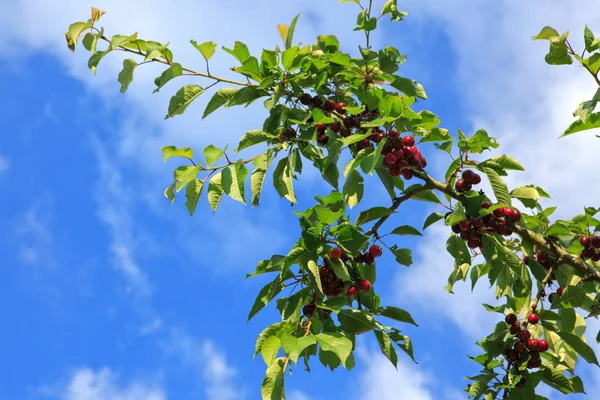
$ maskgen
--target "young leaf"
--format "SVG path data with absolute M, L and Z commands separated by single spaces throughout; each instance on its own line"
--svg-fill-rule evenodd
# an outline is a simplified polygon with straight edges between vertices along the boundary
M 349 356 L 350 357 L 352 350 L 352 341 L 343 335 L 339 333 L 321 333 L 315 336 L 319 343 L 322 350 L 332 352 L 336 354 L 339 358 L 343 366 L 346 367 Z
M 164 117 L 167 119 L 177 115 L 183 114 L 189 105 L 197 98 L 203 93 L 204 89 L 197 85 L 187 85 L 179 90 L 176 95 L 172 97 L 169 103 L 168 114 Z
M 353 170 L 348 177 L 345 182 L 343 188 L 344 199 L 350 208 L 352 208 L 358 204 L 361 200 L 363 196 L 364 186 L 364 180 L 361 174 L 355 170 Z
M 158 77 L 154 81 L 157 87 L 153 93 L 159 92 L 160 89 L 167 83 L 174 78 L 183 74 L 183 70 L 181 64 L 177 63 L 172 63 L 170 67 L 168 68 Z
M 133 59 L 125 59 L 123 62 L 123 68 L 118 76 L 118 82 L 121 83 L 121 87 L 120 92 L 125 93 L 129 85 L 133 79 L 133 73 L 135 69 L 138 65 Z
M 274 361 L 281 347 L 281 339 L 276 336 L 269 336 L 263 343 L 261 349 L 261 353 L 264 360 L 267 366 L 271 365 Z
M 217 46 L 214 42 L 210 41 L 205 42 L 201 44 L 198 44 L 195 40 L 191 40 L 190 42 L 202 55 L 206 61 L 207 63 L 214 54 Z
M 264 180 L 268 166 L 268 154 L 258 155 L 253 161 L 253 164 L 255 168 L 251 175 L 252 206 L 258 206 Z
M 245 205 L 246 204 L 245 195 L 245 180 L 248 175 L 248 169 L 242 164 L 242 160 L 238 160 L 235 165 L 232 165 L 222 170 L 222 175 L 221 182 L 224 192 L 231 198 L 240 202 Z
M 221 200 L 222 196 L 224 192 L 223 188 L 221 184 L 221 171 L 213 176 L 209 182 L 208 191 L 207 197 L 208 197 L 209 204 L 214 213 L 216 209 Z
M 204 182 L 203 180 L 195 179 L 188 184 L 186 190 L 186 196 L 187 200 L 185 204 L 191 216 L 193 215 L 198 203 L 202 190 Z
M 398 359 L 397 354 L 388 335 L 384 332 L 380 330 L 375 330 L 374 333 L 376 337 L 378 343 L 382 352 L 390 361 L 397 369 L 397 365 Z
M 163 160 L 165 162 L 172 157 L 183 157 L 192 160 L 193 158 L 193 149 L 189 148 L 178 148 L 174 146 L 167 146 L 162 148 Z

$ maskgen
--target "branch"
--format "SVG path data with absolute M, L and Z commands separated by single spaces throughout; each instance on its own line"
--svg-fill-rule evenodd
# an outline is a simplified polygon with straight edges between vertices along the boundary
M 407 193 L 401 197 L 395 198 L 392 205 L 389 209 L 391 213 L 387 215 L 380 218 L 366 234 L 368 236 L 373 235 L 373 234 L 377 235 L 377 231 L 381 226 L 389 217 L 392 213 L 394 211 L 399 208 L 401 204 L 417 194 L 429 190 L 434 189 L 434 186 L 428 183 L 427 184 L 412 191 Z

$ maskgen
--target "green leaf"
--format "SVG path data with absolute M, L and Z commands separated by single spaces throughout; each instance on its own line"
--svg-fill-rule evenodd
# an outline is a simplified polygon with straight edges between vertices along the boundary
M 193 158 L 193 149 L 189 148 L 178 148 L 174 146 L 167 146 L 162 148 L 163 160 L 165 162 L 172 157 L 183 157 L 192 160 Z
M 265 285 L 260 291 L 255 300 L 248 317 L 248 322 L 262 309 L 278 294 L 279 294 L 284 287 L 280 280 L 278 275 L 273 281 Z
M 502 155 L 491 158 L 490 160 L 500 165 L 503 169 L 508 170 L 526 171 L 525 170 L 525 169 L 521 164 L 511 157 L 510 157 L 506 155 Z
M 79 37 L 84 30 L 90 28 L 92 25 L 92 21 L 90 20 L 87 22 L 76 22 L 70 25 L 68 31 L 65 35 L 67 41 L 68 47 L 71 51 L 75 51 L 75 46 L 77 42 Z
M 364 182 L 363 178 L 361 174 L 355 170 L 353 170 L 348 177 L 345 182 L 343 188 L 344 200 L 351 209 L 358 204 L 361 200 L 363 196 L 364 186 L 363 182 Z
M 321 294 L 323 293 L 323 290 L 320 277 L 319 267 L 313 260 L 309 260 L 306 266 L 312 274 L 316 284 Z
M 191 216 L 193 215 L 198 203 L 202 190 L 204 182 L 203 180 L 195 179 L 188 184 L 186 190 L 186 196 L 187 200 L 185 204 Z
M 287 49 L 291 47 L 294 33 L 297 21 L 300 15 L 301 14 L 297 14 L 292 21 L 287 30 L 287 34 L 285 42 L 285 48 Z
M 556 306 L 565 305 L 569 305 L 575 308 L 580 307 L 583 303 L 585 299 L 585 290 L 578 286 L 568 285 L 564 290 L 561 296 L 557 296 L 558 300 L 559 300 L 556 304 Z
M 394 229 L 391 233 L 392 234 L 400 235 L 419 236 L 423 236 L 417 229 L 411 226 L 407 225 L 403 225 Z
M 435 203 L 436 204 L 443 204 L 442 202 L 436 194 L 431 190 L 427 190 L 416 194 L 411 197 L 413 199 L 418 200 Z M 405 193 L 409 191 L 409 189 L 405 189 Z
M 459 236 L 455 235 L 451 235 L 448 239 L 446 243 L 446 249 L 455 259 L 456 266 L 464 264 L 471 265 L 471 259 L 469 251 L 464 241 Z
M 377 324 L 371 315 L 371 314 L 363 310 L 351 309 L 345 309 L 340 311 L 337 315 L 340 323 L 345 332 L 357 334 L 373 330 Z
M 529 199 L 533 200 L 538 201 L 541 197 L 539 193 L 534 187 L 522 186 L 511 191 L 510 194 L 511 197 L 521 199 Z
M 282 158 L 279 162 L 274 172 L 273 177 L 273 184 L 279 195 L 287 199 L 291 202 L 295 204 L 297 201 L 294 192 L 292 181 L 291 172 L 289 168 L 287 158 Z
M 394 178 L 390 176 L 388 171 L 382 168 L 375 168 L 375 171 L 380 179 L 389 195 L 392 200 L 396 197 L 395 191 Z
M 160 89 L 167 83 L 174 78 L 183 74 L 183 70 L 181 64 L 177 63 L 172 63 L 170 67 L 165 70 L 161 75 L 154 80 L 157 87 L 153 93 L 159 92 Z
M 191 40 L 190 42 L 202 55 L 206 61 L 207 63 L 209 60 L 214 54 L 216 50 L 217 44 L 211 41 L 208 41 L 201 44 L 198 44 L 195 40 Z
M 412 262 L 411 250 L 409 249 L 399 249 L 396 244 L 389 249 L 391 250 L 394 255 L 397 262 L 402 265 L 408 266 L 412 265 L 413 260 Z
M 174 170 L 174 178 L 176 182 L 176 191 L 178 192 L 185 187 L 188 183 L 197 178 L 198 174 L 200 170 L 200 165 L 195 166 L 182 166 Z
M 267 366 L 271 365 L 274 361 L 281 347 L 281 339 L 276 336 L 270 336 L 264 341 L 262 345 L 261 352 L 263 359 Z
M 330 258 L 329 263 L 330 267 L 332 268 L 336 276 L 340 279 L 344 281 L 351 281 L 351 278 L 348 272 L 348 270 L 344 262 L 339 259 L 337 260 L 331 260 Z
M 531 40 L 547 40 L 553 37 L 556 37 L 561 35 L 553 28 L 549 26 L 545 26 L 540 32 L 537 36 L 533 36 Z
M 134 42 L 137 40 L 137 33 L 128 36 L 126 35 L 113 35 L 110 41 L 109 50 L 113 50 L 127 43 Z
M 357 253 L 362 247 L 364 243 L 368 240 L 368 236 L 365 235 L 353 226 L 348 224 L 340 229 L 338 232 L 338 242 L 341 246 L 347 250 L 352 253 Z
M 424 99 L 427 99 L 427 96 L 422 86 L 415 81 L 407 78 L 397 77 L 391 84 L 391 86 L 397 89 L 402 92 L 408 96 L 417 97 Z
M 408 323 L 418 326 L 413 319 L 409 312 L 399 308 L 391 306 L 389 306 L 382 309 L 379 313 L 381 315 L 392 319 L 396 321 Z
M 221 200 L 222 196 L 224 192 L 221 182 L 221 171 L 213 176 L 209 182 L 207 198 L 208 198 L 209 204 L 214 213 L 216 209 Z
M 244 182 L 248 175 L 248 169 L 243 165 L 242 160 L 238 160 L 235 165 L 232 165 L 222 170 L 222 185 L 224 192 L 230 197 L 246 205 L 245 196 L 245 191 Z
M 382 352 L 390 361 L 397 369 L 397 365 L 398 359 L 397 354 L 392 344 L 390 337 L 384 332 L 380 330 L 375 330 L 374 332 L 378 343 Z
M 258 206 L 264 180 L 268 166 L 268 158 L 267 154 L 263 154 L 258 156 L 254 159 L 253 164 L 255 168 L 251 175 L 252 204 L 252 206 Z
M 352 341 L 343 335 L 339 333 L 321 333 L 315 336 L 322 350 L 332 352 L 338 356 L 343 366 L 346 367 L 347 363 L 352 351 Z
M 118 82 L 121 83 L 121 87 L 120 92 L 125 93 L 129 85 L 133 79 L 133 73 L 135 69 L 138 65 L 137 62 L 132 59 L 125 59 L 123 62 L 123 68 L 118 76 Z
M 234 105 L 239 105 L 248 103 L 249 105 L 253 101 L 259 98 L 269 95 L 267 91 L 260 89 L 256 87 L 244 87 L 236 92 L 232 97 L 231 102 L 230 100 L 229 106 Z
M 444 215 L 434 212 L 427 217 L 425 221 L 422 229 L 424 230 L 436 222 L 444 218 Z
M 226 148 L 222 150 L 212 145 L 208 145 L 203 151 L 202 154 L 205 156 L 206 160 L 207 167 L 211 167 L 212 164 L 217 161 L 222 157 L 226 150 Z
M 259 335 L 256 342 L 255 346 L 255 350 L 254 357 L 255 357 L 261 352 L 263 344 L 267 338 L 271 336 L 278 335 L 284 327 L 280 321 L 276 323 L 272 324 L 265 328 Z
M 237 41 L 234 44 L 234 49 L 228 49 L 223 46 L 222 49 L 236 58 L 241 64 L 245 61 L 250 57 L 250 53 L 247 46 L 244 43 Z
M 241 138 L 237 148 L 233 151 L 237 154 L 240 151 L 244 149 L 252 146 L 266 141 L 272 138 L 272 136 L 260 130 L 250 130 Z
M 566 136 L 586 130 L 600 128 L 600 112 L 597 112 L 590 115 L 588 120 L 584 123 L 581 119 L 574 122 L 570 125 L 560 137 Z
M 174 183 L 170 185 L 164 190 L 164 194 L 166 198 L 170 200 L 170 201 L 171 206 L 174 202 L 175 198 L 175 191 L 174 191 L 176 183 Z
M 304 336 L 297 338 L 288 333 L 284 333 L 281 337 L 281 345 L 286 355 L 289 356 L 292 361 L 297 364 L 300 355 L 307 347 L 316 343 L 317 341 L 314 336 Z
M 267 368 L 266 373 L 261 386 L 261 392 L 262 400 L 285 400 L 284 391 L 284 358 L 278 358 Z
M 496 171 L 490 168 L 483 168 L 489 180 L 497 200 L 499 204 L 511 206 L 511 199 L 506 185 Z
M 232 99 L 239 89 L 234 88 L 223 88 L 214 93 L 214 94 L 209 101 L 205 109 L 203 114 L 202 119 L 206 118 L 208 115 L 215 111 L 222 106 L 228 104 Z
M 556 334 L 562 338 L 575 352 L 583 358 L 589 363 L 599 365 L 595 354 L 592 348 L 588 345 L 580 338 L 572 333 L 566 332 L 556 332 Z
M 380 206 L 376 206 L 360 212 L 357 216 L 355 221 L 355 225 L 359 226 L 364 224 L 391 214 L 390 208 Z
M 203 93 L 204 89 L 197 85 L 187 85 L 179 90 L 176 95 L 172 97 L 169 103 L 168 112 L 164 119 L 172 118 L 173 116 L 183 114 L 189 105 L 197 98 Z

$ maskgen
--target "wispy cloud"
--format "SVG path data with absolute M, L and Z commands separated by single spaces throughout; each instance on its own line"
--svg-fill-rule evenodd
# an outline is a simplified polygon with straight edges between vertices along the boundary
M 95 371 L 89 368 L 82 368 L 75 371 L 66 385 L 62 386 L 57 385 L 47 386 L 41 388 L 37 390 L 37 394 L 47 397 L 63 400 L 166 400 L 167 397 L 163 389 L 159 387 L 154 383 L 134 380 L 124 384 L 119 384 L 118 377 L 110 369 L 106 368 Z
M 238 374 L 235 368 L 228 363 L 225 355 L 219 350 L 214 342 L 210 340 L 204 340 L 200 341 L 184 330 L 179 328 L 172 328 L 170 337 L 163 342 L 163 348 L 166 354 L 173 356 L 178 358 L 184 366 L 191 369 L 197 374 L 203 378 L 205 384 L 203 389 L 207 400 L 242 400 L 246 398 L 246 393 L 244 388 L 236 378 Z

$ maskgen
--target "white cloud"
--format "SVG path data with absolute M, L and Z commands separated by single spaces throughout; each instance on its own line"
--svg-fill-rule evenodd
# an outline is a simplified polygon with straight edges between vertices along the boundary
M 358 352 L 359 357 L 365 369 L 359 378 L 356 400 L 443 400 L 433 394 L 432 388 L 433 376 L 428 372 L 424 371 L 413 364 L 399 360 L 397 371 L 385 356 L 376 352 L 379 350 L 361 348 Z
M 42 388 L 39 394 L 46 394 L 61 400 L 166 400 L 167 397 L 163 390 L 153 383 L 137 381 L 130 381 L 129 383 L 121 385 L 117 382 L 117 377 L 110 369 L 106 368 L 96 371 L 89 368 L 82 368 L 75 371 L 66 386 L 60 389 L 52 388 Z
M 166 354 L 177 357 L 185 367 L 190 368 L 203 378 L 204 383 L 203 388 L 207 400 L 241 400 L 246 398 L 245 390 L 239 382 L 236 382 L 237 372 L 227 361 L 226 356 L 218 349 L 213 341 L 209 340 L 199 341 L 187 332 L 185 330 L 173 328 L 169 339 L 163 342 L 163 348 Z

